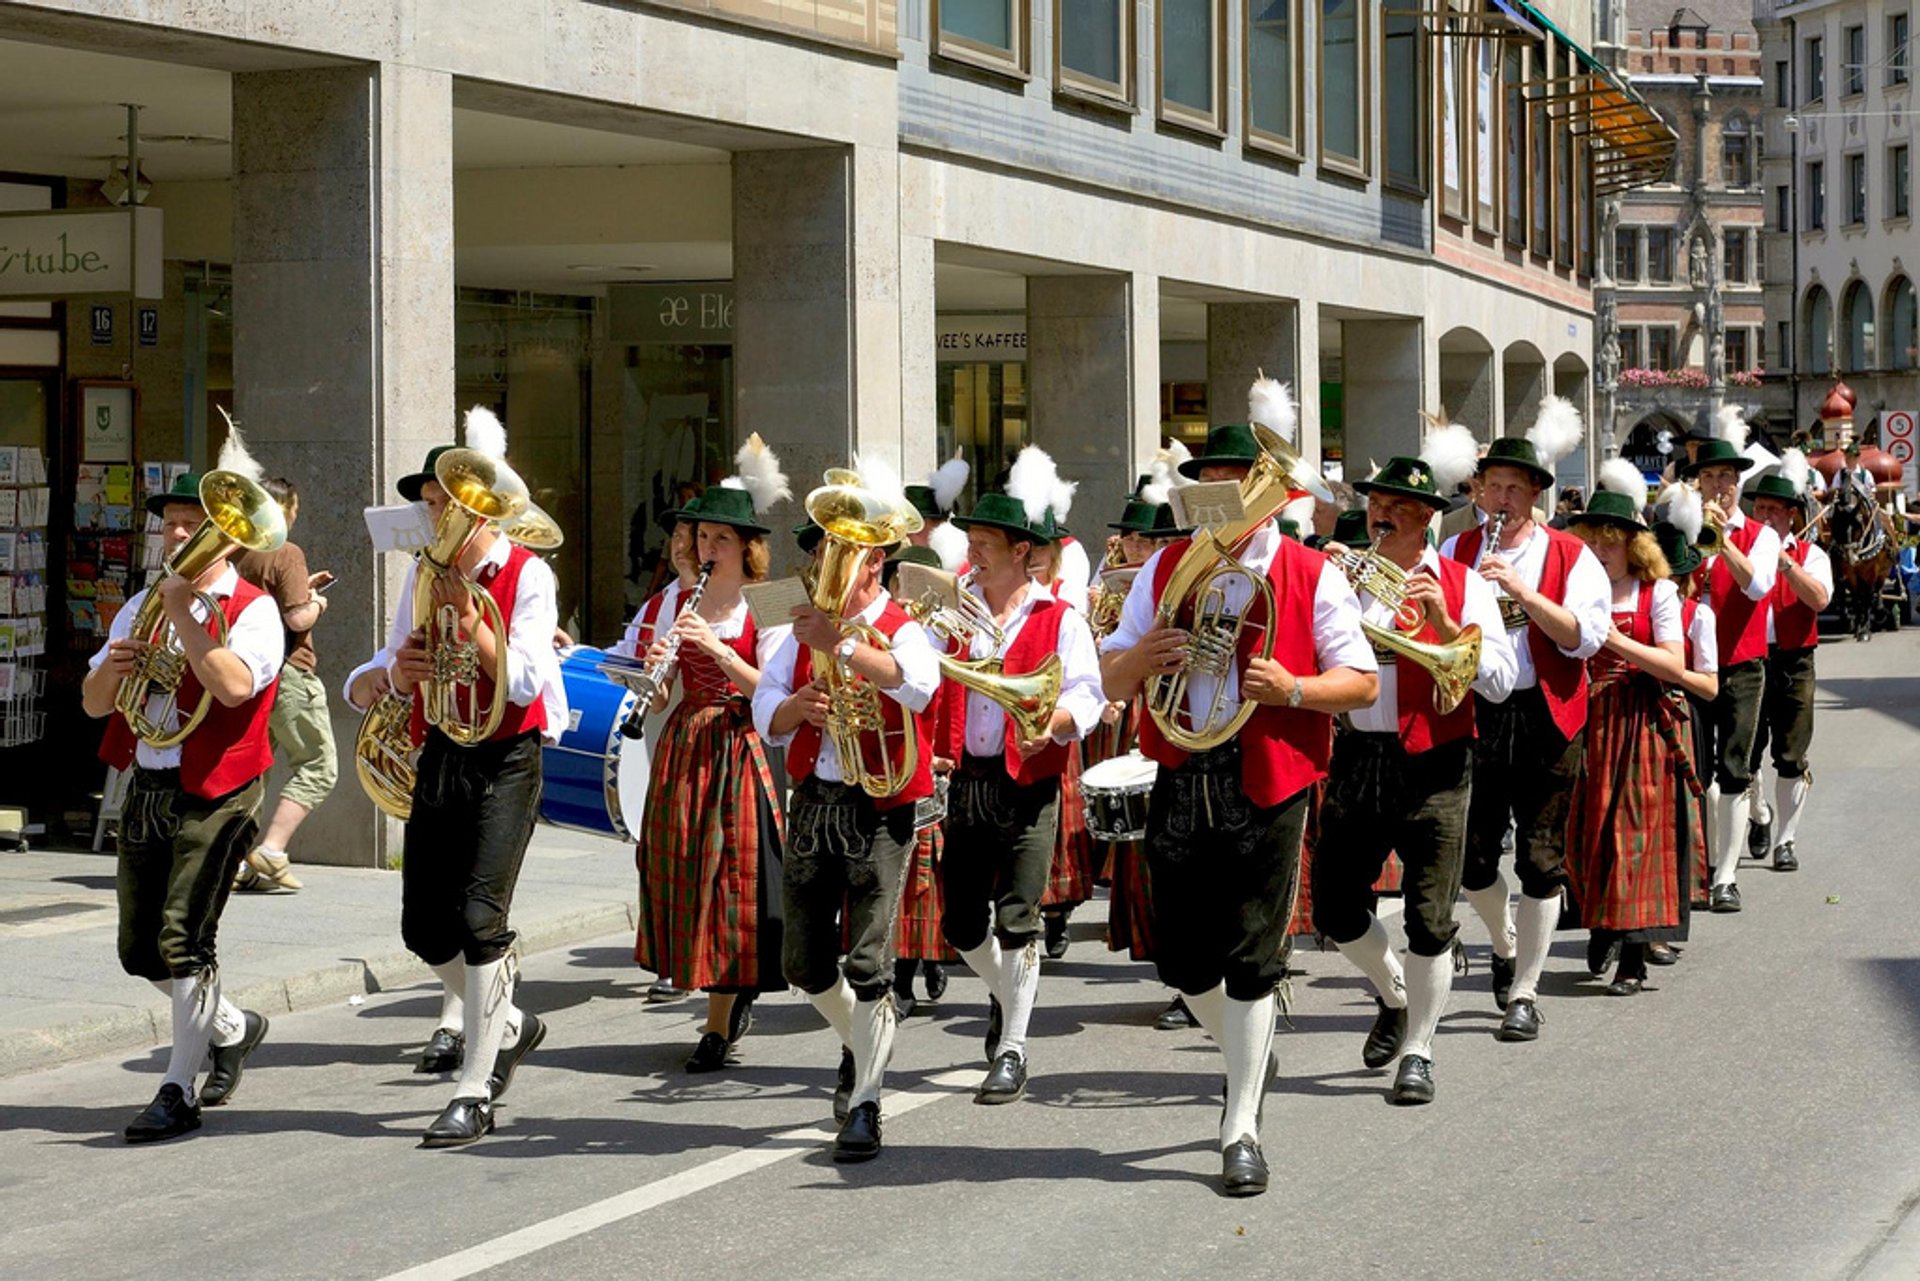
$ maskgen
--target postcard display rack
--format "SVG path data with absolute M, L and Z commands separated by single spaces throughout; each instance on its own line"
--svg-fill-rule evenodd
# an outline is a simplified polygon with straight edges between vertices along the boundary
M 30 744 L 45 736 L 45 714 L 40 705 L 44 693 L 45 671 L 42 662 L 46 645 L 46 539 L 50 502 L 44 455 L 36 446 L 0 446 L 0 748 Z

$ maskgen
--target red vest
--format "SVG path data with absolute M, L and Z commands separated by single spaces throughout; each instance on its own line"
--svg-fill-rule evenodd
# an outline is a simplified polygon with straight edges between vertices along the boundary
M 1652 617 L 1652 608 L 1655 583 L 1641 583 L 1638 591 L 1636 604 L 1632 611 L 1614 610 L 1611 615 L 1614 624 L 1626 638 L 1648 646 L 1656 645 Z M 1603 647 L 1588 663 L 1592 675 L 1597 677 L 1609 671 L 1620 670 L 1639 671 L 1627 658 Z M 1687 618 L 1683 602 L 1683 628 Z
M 520 576 L 526 564 L 536 558 L 527 548 L 512 545 L 506 561 L 483 586 L 498 606 L 504 626 L 510 631 Z M 488 741 L 505 741 L 532 731 L 543 731 L 546 727 L 544 699 L 537 697 L 529 707 L 508 701 L 499 726 Z M 414 741 L 424 742 L 428 727 L 424 715 L 424 691 L 415 687 L 411 722 Z M 473 686 L 477 694 L 474 705 L 483 708 L 489 705 L 493 695 L 493 680 L 484 667 Z M 504 646 L 509 642 L 506 635 L 495 636 L 496 646 Z M 460 700 L 465 706 L 467 696 L 463 693 Z
M 1453 711 L 1443 716 L 1435 711 L 1433 703 L 1434 680 L 1424 667 L 1412 662 L 1396 662 L 1399 733 L 1404 747 L 1409 754 L 1419 754 L 1443 744 L 1474 736 L 1475 731 L 1474 700 L 1471 690 Z M 1462 617 L 1467 569 L 1459 562 L 1443 558 L 1439 560 L 1439 577 L 1448 614 L 1456 620 Z M 1412 639 L 1428 643 L 1439 643 L 1441 638 L 1430 622 L 1425 622 Z
M 247 785 L 267 771 L 273 761 L 267 729 L 278 686 L 278 676 L 257 694 L 233 708 L 211 699 L 206 717 L 181 745 L 181 781 L 184 791 L 203 799 L 216 799 Z M 100 759 L 118 769 L 126 769 L 136 761 L 137 741 L 123 716 L 112 714 L 99 751 Z M 232 594 L 220 602 L 222 613 L 230 629 L 250 602 L 263 596 L 259 588 L 239 579 Z M 204 689 L 189 663 L 178 690 L 178 706 L 188 711 L 198 704 Z M 217 633 L 211 616 L 206 623 L 209 635 Z
M 1527 627 L 1529 650 L 1534 666 L 1538 686 L 1547 704 L 1552 719 L 1564 737 L 1570 740 L 1583 729 L 1587 718 L 1587 688 L 1586 663 L 1567 656 L 1537 624 Z M 1587 546 L 1576 536 L 1543 525 L 1538 528 L 1548 537 L 1548 545 L 1538 589 L 1552 601 L 1564 603 L 1568 579 L 1573 566 Z M 1477 561 L 1484 537 L 1484 526 L 1464 531 L 1455 542 L 1452 559 L 1470 567 Z
M 1767 603 L 1772 612 L 1776 648 L 1783 650 L 1795 651 L 1815 648 L 1818 643 L 1818 615 L 1812 608 L 1803 603 L 1788 582 L 1785 573 L 1780 573 Z M 1783 548 L 1783 555 L 1804 568 L 1811 545 L 1798 540 L 1792 548 Z
M 934 793 L 932 770 L 933 745 L 929 731 L 929 713 L 912 715 L 918 763 L 914 774 L 904 789 L 886 798 L 874 798 L 876 807 L 884 811 L 911 804 Z M 787 773 L 798 781 L 811 777 L 820 752 L 823 731 L 810 723 L 801 723 L 786 754 Z M 888 735 L 897 738 L 909 714 L 901 703 L 881 692 L 878 701 Z M 897 602 L 889 599 L 874 626 L 889 640 L 911 619 Z M 859 741 L 863 762 L 869 771 L 879 772 L 883 766 L 880 735 L 862 734 Z M 799 645 L 792 680 L 793 689 L 803 688 L 812 678 L 811 649 Z M 846 762 L 842 763 L 843 775 L 847 772 Z
M 1766 624 L 1768 600 L 1754 601 L 1737 584 L 1723 557 L 1715 557 L 1709 579 L 1709 599 L 1715 611 L 1720 664 L 1722 669 L 1764 657 L 1767 649 Z M 1728 542 L 1744 554 L 1749 554 L 1765 526 L 1749 518 L 1739 528 L 1727 530 Z
M 1312 710 L 1260 704 L 1237 737 L 1242 753 L 1242 791 L 1253 804 L 1265 808 L 1287 800 L 1325 777 L 1332 746 L 1332 716 Z M 1282 537 L 1268 571 L 1279 617 L 1274 621 L 1274 659 L 1299 677 L 1319 674 L 1312 628 L 1314 600 L 1325 557 L 1291 539 Z M 1139 748 L 1149 758 L 1170 769 L 1181 764 L 1188 755 L 1168 742 L 1151 716 L 1142 715 L 1139 726 Z M 1153 588 L 1156 607 L 1188 542 L 1166 548 L 1155 565 Z M 1248 652 L 1270 621 L 1249 616 L 1242 649 Z

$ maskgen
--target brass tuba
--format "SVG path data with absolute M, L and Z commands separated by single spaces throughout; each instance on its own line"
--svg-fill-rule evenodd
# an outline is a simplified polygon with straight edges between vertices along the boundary
M 418 749 L 412 735 L 412 697 L 391 690 L 377 698 L 364 716 L 354 743 L 355 772 L 365 792 L 383 812 L 405 823 L 410 817 Z
M 1304 464 L 1300 455 L 1278 434 L 1258 423 L 1251 425 L 1262 452 L 1241 484 L 1242 518 L 1217 527 L 1198 529 L 1183 550 L 1162 594 L 1156 617 L 1156 627 L 1182 627 L 1190 633 L 1186 661 L 1178 671 L 1151 676 L 1145 691 L 1146 710 L 1169 743 L 1186 752 L 1204 751 L 1225 743 L 1239 732 L 1258 705 L 1245 698 L 1231 715 L 1225 711 L 1225 677 L 1237 660 L 1248 613 L 1261 606 L 1269 622 L 1255 657 L 1271 658 L 1274 648 L 1275 599 L 1267 576 L 1250 571 L 1236 556 L 1257 531 L 1274 519 L 1299 488 L 1331 502 L 1326 486 Z M 1211 702 L 1197 718 L 1186 706 L 1189 678 L 1194 671 L 1214 677 L 1216 684 Z M 1237 576 L 1248 581 L 1254 597 L 1238 615 L 1228 608 L 1221 580 Z
M 529 502 L 524 512 L 500 525 L 500 532 L 515 544 L 535 552 L 551 552 L 563 546 L 565 541 L 564 533 L 556 521 L 539 505 Z
M 174 625 L 165 615 L 156 582 L 144 598 L 128 632 L 132 639 L 148 642 L 135 667 L 116 689 L 114 706 L 138 738 L 153 748 L 165 749 L 179 745 L 202 722 L 210 707 L 212 694 L 203 688 L 197 704 L 175 730 L 167 728 L 178 709 L 178 693 L 189 664 Z M 200 481 L 199 498 L 207 519 L 171 558 L 162 577 L 175 574 L 192 582 L 216 561 L 236 549 L 266 552 L 280 547 L 287 537 L 284 512 L 268 492 L 251 478 L 232 470 L 212 470 Z M 219 645 L 226 645 L 230 630 L 217 601 L 209 593 L 196 593 L 215 625 Z

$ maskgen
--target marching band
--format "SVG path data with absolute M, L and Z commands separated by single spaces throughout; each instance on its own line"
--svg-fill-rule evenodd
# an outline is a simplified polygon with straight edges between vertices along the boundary
M 365 718 L 353 755 L 363 787 L 405 826 L 400 935 L 444 987 L 417 1071 L 453 1076 L 451 1099 L 421 1135 L 426 1148 L 476 1143 L 546 1025 L 517 1004 L 513 894 L 537 816 L 631 840 L 637 867 L 636 963 L 658 976 L 654 997 L 704 992 L 706 1015 L 685 1070 L 720 1073 L 737 1062 L 758 995 L 797 987 L 839 1038 L 833 1159 L 866 1162 L 882 1153 L 882 1090 L 899 1021 L 913 1009 L 915 977 L 937 1001 L 957 959 L 988 992 L 981 1105 L 1022 1100 L 1043 962 L 1063 952 L 1070 909 L 1108 885 L 1107 944 L 1151 963 L 1174 999 L 1156 1025 L 1201 1028 L 1222 1053 L 1221 1190 L 1242 1197 L 1269 1187 L 1261 1121 L 1297 916 L 1368 979 L 1378 1009 L 1360 1050 L 1396 1105 L 1434 1101 L 1434 1038 L 1464 954 L 1456 905 L 1462 896 L 1488 929 L 1501 1042 L 1538 1038 L 1540 983 L 1555 930 L 1579 925 L 1595 976 L 1618 959 L 1609 993 L 1631 997 L 1681 953 L 1693 905 L 1739 911 L 1735 874 L 1750 815 L 1772 808 L 1772 866 L 1790 871 L 1808 792 L 1816 618 L 1834 583 L 1824 552 L 1803 541 L 1809 469 L 1796 450 L 1739 505 L 1743 423 L 1726 422 L 1653 502 L 1635 468 L 1616 459 L 1566 532 L 1540 520 L 1541 499 L 1583 433 L 1575 407 L 1549 396 L 1529 433 L 1480 447 L 1469 427 L 1429 418 L 1418 454 L 1394 457 L 1354 485 L 1366 505 L 1297 535 L 1334 495 L 1302 453 L 1287 390 L 1259 378 L 1244 422 L 1213 427 L 1202 455 L 1165 447 L 1129 497 L 1096 568 L 1066 527 L 1075 487 L 1032 445 L 962 513 L 970 471 L 958 457 L 911 486 L 878 456 L 831 468 L 804 494 L 798 577 L 774 578 L 769 513 L 795 494 L 775 454 L 756 434 L 737 451 L 734 474 L 669 512 L 666 579 L 604 654 L 558 635 L 550 551 L 561 538 L 508 461 L 505 429 L 484 409 L 397 486 L 432 525 L 381 649 L 347 678 L 345 697 Z M 125 1129 L 130 1143 L 177 1137 L 231 1097 L 268 1023 L 221 998 L 216 943 L 220 914 L 257 831 L 283 635 L 277 608 L 228 563 L 284 541 L 285 520 L 235 431 L 217 469 L 148 500 L 166 532 L 168 571 L 119 614 L 84 686 L 84 710 L 108 721 L 102 757 L 134 773 L 119 837 L 120 963 L 171 998 L 174 1040 L 159 1094 Z M 1404 897 L 1404 958 L 1378 912 L 1390 865 Z M 585 812 L 560 805 L 568 756 L 585 756 Z M 1776 780 L 1771 807 L 1748 799 L 1768 745 Z M 1471 484 L 1459 534 L 1433 534 Z M 1500 865 L 1511 849 L 1517 908 Z

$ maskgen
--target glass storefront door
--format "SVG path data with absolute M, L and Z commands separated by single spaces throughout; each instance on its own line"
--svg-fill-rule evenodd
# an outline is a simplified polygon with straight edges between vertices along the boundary
M 1027 396 L 1024 363 L 942 363 L 938 367 L 937 414 L 937 458 L 947 459 L 958 449 L 972 467 L 968 492 L 959 500 L 962 508 L 970 506 L 977 493 L 999 487 L 1016 454 L 1027 442 Z

